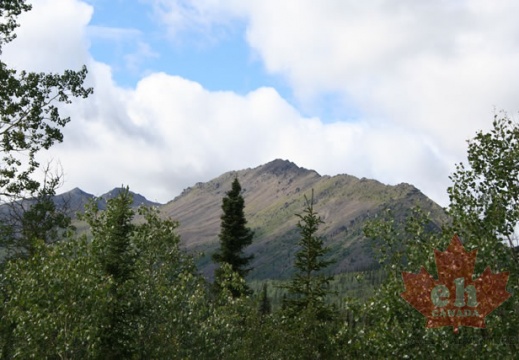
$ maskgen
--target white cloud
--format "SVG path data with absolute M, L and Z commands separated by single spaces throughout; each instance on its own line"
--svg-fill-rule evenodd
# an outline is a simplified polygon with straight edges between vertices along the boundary
M 338 91 L 361 108 L 364 115 L 374 115 L 389 122 L 420 130 L 434 137 L 450 150 L 461 151 L 454 143 L 473 134 L 473 130 L 486 124 L 494 106 L 515 110 L 517 105 L 513 96 L 519 86 L 519 75 L 515 69 L 519 52 L 519 25 L 512 14 L 517 13 L 519 5 L 512 1 L 487 2 L 483 1 L 454 2 L 402 1 L 389 3 L 381 1 L 361 2 L 353 1 L 285 1 L 281 7 L 277 1 L 248 2 L 247 14 L 249 18 L 248 39 L 251 45 L 262 57 L 269 71 L 285 76 L 302 100 L 325 91 Z
M 282 2 L 271 0 L 241 2 L 234 0 L 204 0 L 192 1 L 189 8 L 183 7 L 183 1 L 161 1 L 184 9 L 183 15 L 193 23 L 200 19 L 192 13 L 202 14 L 205 28 L 230 21 L 234 18 L 245 19 L 247 26 L 247 40 L 269 72 L 280 75 L 288 81 L 303 108 L 324 93 L 336 93 L 342 95 L 346 103 L 354 107 L 364 130 L 372 120 L 392 131 L 383 131 L 384 143 L 394 143 L 389 153 L 400 153 L 400 163 L 389 162 L 394 169 L 383 172 L 379 161 L 373 159 L 382 180 L 394 178 L 402 165 L 414 162 L 413 153 L 399 150 L 416 142 L 424 161 L 430 164 L 426 154 L 436 157 L 437 165 L 431 168 L 441 169 L 439 184 L 444 185 L 452 163 L 464 159 L 466 146 L 465 139 L 471 138 L 477 129 L 488 129 L 495 108 L 514 112 L 518 110 L 519 74 L 516 69 L 519 58 L 519 24 L 516 18 L 519 8 L 519 3 L 513 0 L 485 1 L 452 1 L 402 0 L 393 2 L 344 0 L 313 1 L 309 0 L 287 0 Z M 424 176 L 410 174 L 407 180 L 426 188 Z M 406 141 L 391 142 L 396 137 Z M 379 143 L 369 144 L 376 149 Z
M 67 175 L 67 188 L 78 187 L 99 194 L 123 183 L 154 200 L 167 201 L 195 182 L 209 180 L 225 171 L 255 166 L 277 158 L 285 158 L 324 174 L 348 173 L 360 177 L 370 177 L 388 183 L 410 182 L 445 205 L 448 173 L 456 162 L 464 158 L 465 142 L 477 129 L 489 127 L 494 107 L 516 111 L 519 76 L 515 69 L 519 59 L 519 25 L 513 17 L 519 5 L 511 1 L 440 1 L 361 2 L 357 1 L 224 1 L 208 0 L 187 2 L 151 0 L 162 21 L 170 25 L 170 35 L 179 37 L 184 29 L 198 28 L 210 32 L 213 25 L 227 24 L 235 19 L 247 22 L 247 40 L 270 72 L 283 76 L 292 87 L 301 104 L 325 93 L 338 94 L 360 114 L 355 121 L 324 122 L 317 117 L 305 117 L 273 88 L 260 88 L 243 96 L 232 92 L 210 92 L 199 84 L 170 74 L 152 73 L 142 78 L 134 89 L 123 89 L 112 81 L 112 68 L 90 58 L 85 32 L 93 9 L 77 0 L 40 0 L 23 20 L 18 39 L 2 55 L 5 60 L 24 68 L 55 71 L 87 64 L 95 94 L 86 101 L 79 101 L 67 110 L 74 119 L 65 129 L 65 142 L 53 148 L 49 155 L 60 159 Z M 126 36 L 126 32 L 114 33 L 94 29 L 99 35 Z M 148 49 L 143 47 L 142 56 L 129 61 L 142 61 Z
M 304 167 L 315 169 L 324 174 L 347 173 L 375 178 L 396 183 L 412 178 L 434 192 L 436 183 L 428 183 L 428 176 L 432 178 L 441 166 L 432 151 L 414 136 L 371 124 L 346 123 L 324 124 L 317 118 L 304 118 L 272 88 L 261 88 L 244 96 L 229 92 L 209 92 L 197 83 L 175 76 L 159 73 L 143 78 L 134 90 L 124 91 L 109 83 L 95 83 L 98 91 L 90 101 L 97 110 L 92 114 L 86 112 L 67 127 L 67 141 L 55 149 L 69 175 L 69 182 L 98 192 L 127 181 L 131 187 L 155 199 L 166 201 L 194 182 L 209 180 L 225 171 L 259 165 L 275 158 L 287 158 Z M 85 146 L 78 146 L 79 139 L 89 138 Z M 427 158 L 437 165 L 423 164 Z M 78 142 L 70 140 L 78 137 Z
M 17 38 L 3 49 L 2 61 L 18 69 L 24 69 L 32 71 L 61 72 L 65 69 L 79 69 L 88 57 L 88 41 L 84 31 L 92 15 L 93 7 L 79 1 L 61 0 L 37 0 L 32 2 L 33 6 L 32 10 L 21 15 L 18 20 L 23 25 L 16 30 Z

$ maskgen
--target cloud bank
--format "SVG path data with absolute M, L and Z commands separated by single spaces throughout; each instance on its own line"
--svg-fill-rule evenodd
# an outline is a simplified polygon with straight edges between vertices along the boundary
M 200 84 L 171 74 L 151 73 L 143 77 L 134 88 L 123 88 L 114 82 L 110 66 L 95 60 L 89 53 L 89 31 L 111 33 L 106 29 L 87 29 L 94 8 L 78 0 L 42 0 L 35 2 L 33 11 L 23 16 L 18 38 L 1 54 L 5 62 L 27 69 L 49 71 L 77 68 L 84 63 L 90 68 L 89 83 L 95 90 L 94 96 L 66 108 L 74 120 L 65 128 L 65 141 L 45 155 L 60 160 L 66 173 L 66 188 L 78 187 L 99 194 L 123 183 L 153 200 L 166 202 L 195 182 L 208 180 L 226 171 L 258 166 L 275 158 L 284 158 L 324 174 L 346 173 L 360 177 L 374 178 L 385 183 L 410 182 L 445 206 L 449 172 L 465 157 L 466 141 L 478 130 L 489 128 L 495 108 L 514 112 L 518 109 L 519 75 L 515 68 L 519 62 L 519 24 L 514 17 L 519 7 L 516 1 L 419 1 L 403 0 L 391 3 L 380 1 L 260 1 L 214 0 L 184 1 L 148 0 L 163 31 L 174 40 L 187 31 L 198 31 L 210 35 L 214 29 L 238 21 L 246 23 L 245 37 L 253 53 L 261 59 L 266 71 L 283 78 L 293 91 L 295 101 L 288 102 L 274 88 L 264 87 L 243 95 L 228 91 L 210 92 Z M 305 105 L 330 92 L 351 106 L 353 115 L 331 122 L 304 114 Z M 159 49 L 147 49 L 155 54 Z

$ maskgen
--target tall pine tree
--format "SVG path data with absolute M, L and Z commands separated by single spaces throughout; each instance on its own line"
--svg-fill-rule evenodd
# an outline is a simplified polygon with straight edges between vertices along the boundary
M 270 314 L 272 310 L 272 307 L 271 302 L 268 296 L 267 286 L 267 282 L 263 284 L 262 292 L 260 300 L 259 312 L 262 316 Z
M 212 257 L 216 263 L 221 264 L 226 263 L 230 265 L 232 270 L 243 278 L 252 269 L 248 266 L 254 255 L 244 255 L 243 249 L 252 243 L 254 232 L 246 226 L 247 222 L 244 213 L 244 200 L 241 194 L 241 185 L 236 177 L 232 183 L 232 187 L 223 199 L 222 203 L 221 230 L 219 235 L 220 247 L 216 253 Z M 215 272 L 215 282 L 218 287 L 220 281 L 219 277 L 223 275 L 220 271 L 221 267 Z M 243 295 L 242 292 L 235 289 L 229 289 L 235 298 Z
M 96 202 L 90 203 L 86 212 L 83 217 L 92 228 L 94 257 L 99 263 L 110 286 L 108 306 L 104 310 L 104 322 L 99 333 L 101 350 L 104 359 L 126 359 L 133 358 L 138 350 L 136 343 L 138 328 L 137 320 L 141 313 L 140 299 L 136 285 L 136 262 L 138 254 L 133 239 L 133 235 L 136 229 L 136 225 L 132 223 L 134 212 L 131 208 L 134 199 L 126 186 L 115 198 L 108 200 L 106 211 L 99 213 Z
M 330 310 L 324 301 L 325 296 L 329 293 L 328 287 L 331 277 L 323 276 L 320 272 L 334 261 L 324 260 L 323 256 L 330 250 L 324 246 L 322 238 L 316 235 L 320 224 L 324 223 L 313 207 L 314 203 L 313 190 L 312 191 L 312 196 L 310 200 L 305 196 L 306 205 L 303 214 L 296 214 L 300 219 L 297 225 L 300 231 L 301 237 L 299 244 L 300 250 L 296 253 L 296 257 L 294 265 L 296 269 L 296 273 L 290 284 L 287 286 L 288 292 L 288 298 L 284 301 L 285 308 L 294 313 L 298 313 L 304 310 L 314 311 L 318 317 L 325 318 L 329 316 Z

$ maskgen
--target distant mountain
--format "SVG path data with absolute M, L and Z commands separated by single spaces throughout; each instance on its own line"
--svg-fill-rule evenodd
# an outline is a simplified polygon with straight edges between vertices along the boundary
M 256 235 L 248 251 L 255 254 L 252 271 L 249 277 L 259 279 L 289 277 L 293 269 L 293 260 L 299 235 L 296 225 L 298 218 L 294 215 L 304 210 L 304 196 L 310 197 L 314 188 L 315 209 L 325 222 L 320 229 L 326 245 L 332 249 L 330 256 L 338 261 L 330 268 L 335 273 L 364 269 L 375 265 L 371 244 L 363 235 L 363 227 L 366 221 L 389 208 L 393 209 L 396 215 L 402 217 L 413 206 L 418 205 L 430 212 L 440 225 L 445 218 L 443 209 L 410 184 L 401 184 L 394 186 L 385 185 L 375 180 L 361 179 L 348 175 L 322 176 L 315 171 L 302 168 L 289 161 L 278 159 L 256 168 L 228 172 L 206 183 L 199 183 L 186 189 L 176 198 L 160 208 L 164 215 L 179 221 L 179 231 L 184 247 L 190 251 L 204 253 L 198 261 L 202 271 L 206 276 L 211 276 L 214 266 L 209 256 L 217 249 L 222 199 L 230 189 L 232 180 L 237 176 L 242 186 L 247 220 Z
M 161 204 L 146 199 L 143 195 L 130 191 L 131 196 L 132 194 L 133 200 L 132 207 L 138 207 L 142 205 L 147 206 L 160 206 Z M 100 209 L 105 209 L 107 201 L 111 199 L 116 197 L 123 189 L 122 187 L 116 187 L 110 191 L 100 196 L 100 200 L 98 203 Z
M 84 209 L 84 207 L 89 201 L 95 197 L 94 195 L 87 193 L 77 187 L 69 191 L 55 196 L 54 201 L 56 205 L 59 209 L 64 209 L 72 216 L 78 212 L 82 212 Z
M 58 209 L 62 209 L 72 217 L 74 217 L 77 212 L 83 212 L 86 204 L 92 199 L 97 197 L 84 191 L 76 187 L 70 191 L 54 196 L 54 201 Z M 102 210 L 106 209 L 106 204 L 108 200 L 117 196 L 117 194 L 124 188 L 117 187 L 98 197 L 98 207 Z M 161 204 L 147 200 L 145 197 L 137 193 L 130 191 L 133 197 L 133 202 L 132 207 L 137 207 L 141 205 L 150 206 L 160 206 Z M 13 206 L 9 204 L 0 205 L 0 212 L 13 208 Z M 34 200 L 29 199 L 21 202 L 24 208 L 28 208 L 33 201 Z

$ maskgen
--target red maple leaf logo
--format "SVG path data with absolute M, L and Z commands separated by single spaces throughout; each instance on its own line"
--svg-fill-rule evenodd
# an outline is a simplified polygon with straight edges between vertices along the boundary
M 480 328 L 485 328 L 485 317 L 511 296 L 506 290 L 509 273 L 505 272 L 493 274 L 488 266 L 479 278 L 472 280 L 477 251 L 466 252 L 459 238 L 456 234 L 445 252 L 435 251 L 435 259 L 438 271 L 439 280 L 435 280 L 423 267 L 418 274 L 403 272 L 402 275 L 406 290 L 401 296 L 422 314 L 427 317 L 426 328 L 432 328 L 444 326 L 453 326 L 455 334 L 460 326 L 468 326 Z

